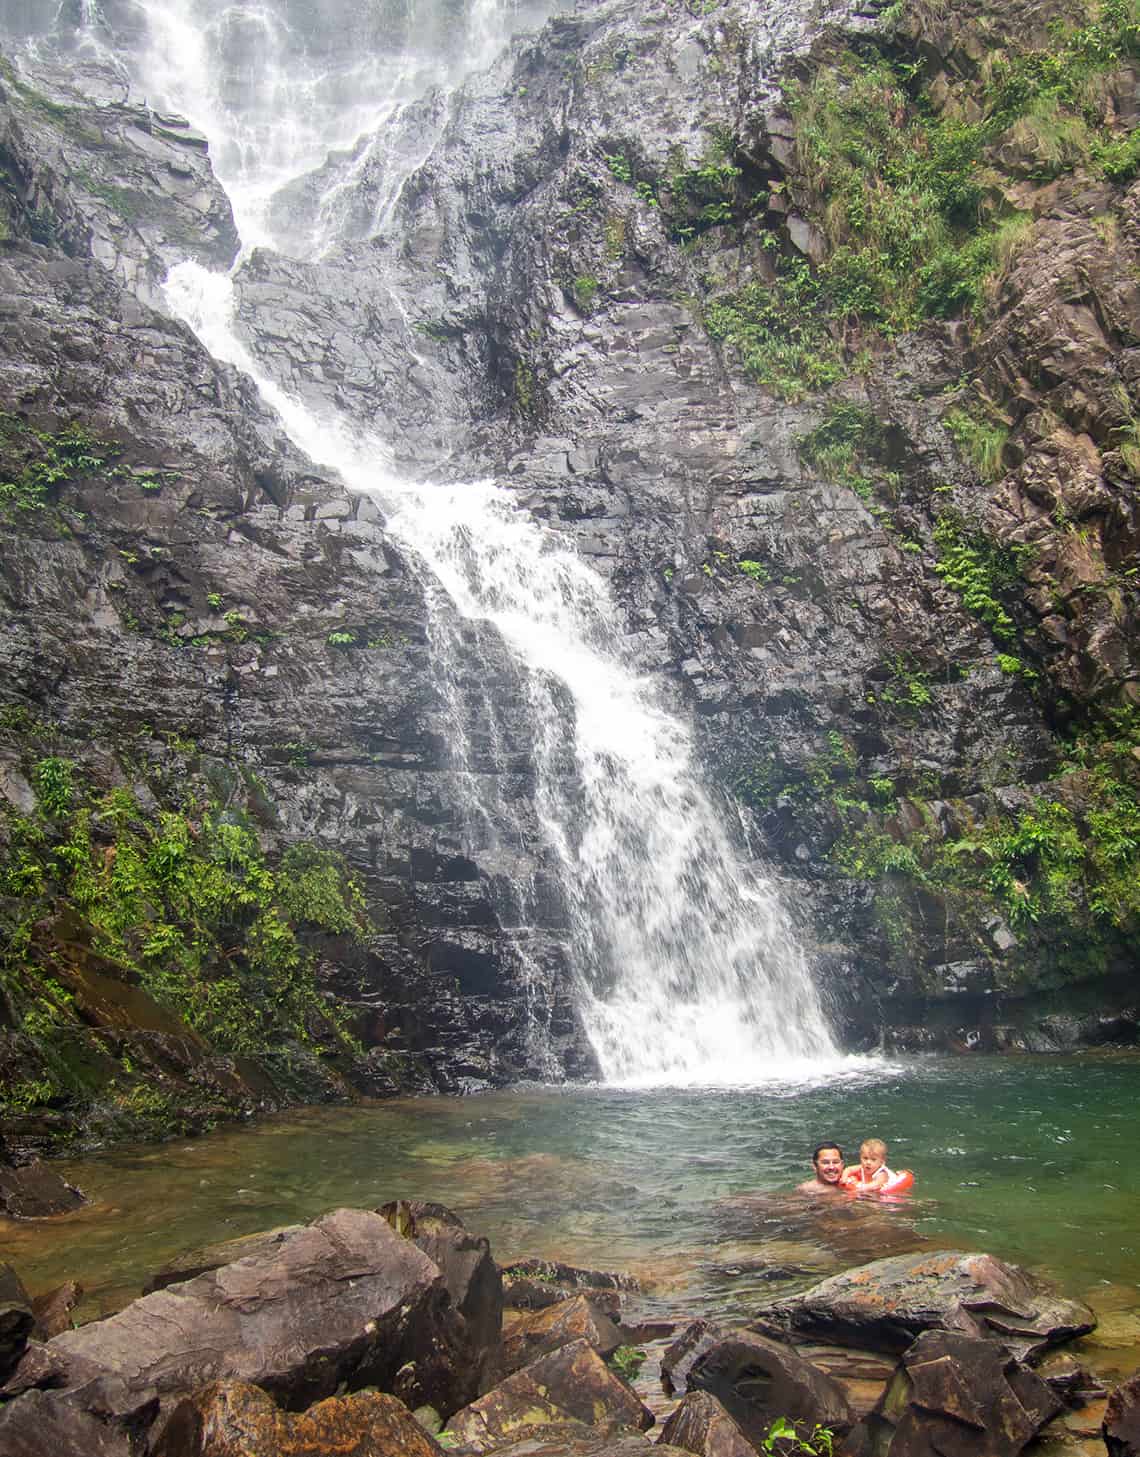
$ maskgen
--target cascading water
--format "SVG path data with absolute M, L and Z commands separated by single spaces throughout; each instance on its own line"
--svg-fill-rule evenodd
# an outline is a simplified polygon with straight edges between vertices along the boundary
M 351 488 L 376 493 L 389 516 L 388 529 L 422 560 L 463 617 L 493 626 L 517 655 L 532 728 L 536 803 L 569 911 L 569 951 L 578 981 L 580 1012 L 607 1080 L 635 1083 L 739 1084 L 819 1072 L 838 1058 L 802 953 L 771 885 L 739 860 L 718 807 L 699 781 L 689 729 L 670 713 L 621 640 L 606 585 L 590 567 L 520 512 L 509 494 L 489 484 L 431 487 L 396 480 L 384 469 L 382 445 L 360 442 L 346 426 L 314 415 L 270 383 L 232 329 L 230 281 L 185 263 L 173 271 L 167 297 L 212 352 L 252 374 L 298 444 L 316 459 L 337 468 Z M 138 65 L 150 102 L 185 112 L 210 138 L 216 171 L 234 199 L 246 246 L 273 244 L 273 199 L 314 167 L 322 167 L 320 224 L 307 243 L 318 258 L 343 215 L 335 200 L 351 189 L 352 169 L 377 152 L 399 109 L 430 86 L 454 82 L 466 66 L 452 50 L 429 58 L 422 46 L 329 45 L 337 19 L 376 22 L 381 10 L 340 0 L 313 3 L 140 0 L 149 22 L 150 46 Z M 465 14 L 466 64 L 484 63 L 520 15 L 478 0 Z M 444 677 L 457 675 L 458 634 L 439 632 L 435 643 Z M 323 167 L 328 152 L 347 154 L 343 167 Z M 389 177 L 385 196 L 394 197 L 400 178 Z

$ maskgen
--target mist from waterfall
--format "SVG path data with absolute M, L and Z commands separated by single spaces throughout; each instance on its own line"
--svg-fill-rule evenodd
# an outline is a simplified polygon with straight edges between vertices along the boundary
M 578 1007 L 606 1080 L 637 1084 L 741 1084 L 818 1075 L 839 1062 L 804 956 L 771 883 L 741 859 L 728 831 L 726 811 L 702 784 L 689 726 L 672 712 L 621 634 L 619 613 L 601 576 L 492 483 L 426 486 L 396 479 L 386 465 L 383 441 L 361 439 L 348 423 L 317 416 L 275 386 L 234 331 L 231 280 L 184 263 L 172 271 L 167 297 L 214 354 L 251 374 L 297 444 L 316 460 L 337 469 L 351 489 L 376 494 L 388 518 L 388 529 L 422 561 L 462 617 L 497 628 L 521 665 L 534 741 L 535 800 L 570 913 L 569 950 L 578 983 Z M 139 0 L 149 24 L 149 43 L 134 63 L 151 103 L 182 112 L 209 137 L 216 172 L 232 198 L 246 247 L 274 245 L 274 198 L 317 168 L 325 192 L 307 251 L 316 258 L 336 242 L 339 213 L 329 200 L 351 193 L 353 169 L 390 141 L 401 109 L 489 60 L 516 24 L 544 13 L 481 0 L 448 17 L 430 0 L 417 35 L 414 6 L 387 14 L 405 21 L 393 45 L 377 50 L 383 7 L 328 0 L 323 5 L 296 0 Z M 443 17 L 464 41 L 427 55 L 422 39 Z M 338 20 L 358 26 L 346 45 L 334 46 L 327 28 Z M 463 650 L 456 634 L 438 634 L 432 646 L 440 656 Z M 389 204 L 414 160 L 386 181 Z

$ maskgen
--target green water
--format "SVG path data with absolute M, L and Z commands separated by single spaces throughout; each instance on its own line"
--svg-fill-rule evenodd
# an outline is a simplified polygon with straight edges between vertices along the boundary
M 95 1202 L 73 1216 L 2 1226 L 4 1253 L 34 1290 L 73 1276 L 87 1288 L 86 1317 L 122 1304 L 166 1258 L 203 1243 L 309 1217 L 341 1204 L 371 1207 L 396 1195 L 442 1200 L 489 1237 L 499 1260 L 537 1254 L 639 1273 L 646 1284 L 645 1311 L 737 1314 L 833 1270 L 892 1252 L 924 1247 L 981 1248 L 1049 1274 L 1066 1292 L 1091 1300 L 1124 1343 L 1140 1344 L 1140 1170 L 1135 1149 L 1140 1057 L 1091 1054 L 1063 1059 L 932 1059 L 880 1065 L 825 1086 L 774 1091 L 528 1089 L 463 1099 L 421 1099 L 308 1110 L 189 1142 L 123 1149 L 61 1167 Z M 808 1173 L 807 1152 L 818 1139 L 837 1137 L 854 1159 L 859 1139 L 875 1134 L 890 1142 L 890 1164 L 917 1172 L 915 1196 L 888 1207 L 842 1199 L 808 1201 L 787 1191 Z

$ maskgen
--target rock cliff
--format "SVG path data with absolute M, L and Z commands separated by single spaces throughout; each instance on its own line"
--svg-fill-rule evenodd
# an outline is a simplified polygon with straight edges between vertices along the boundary
M 557 17 L 452 96 L 404 109 L 401 139 L 435 138 L 376 237 L 364 226 L 316 263 L 255 251 L 236 274 L 239 325 L 264 370 L 314 405 L 331 404 L 366 427 L 382 414 L 398 468 L 447 480 L 491 474 L 609 578 L 636 649 L 696 723 L 708 770 L 743 811 L 752 852 L 775 868 L 847 1042 L 1045 1048 L 1135 1036 L 1140 754 L 1136 665 L 1140 150 L 1134 145 L 1140 32 L 1125 0 L 1076 18 L 1041 0 L 987 0 L 950 19 L 920 0 L 883 10 L 624 2 Z M 108 73 L 40 47 L 32 66 L 14 36 L 2 90 L 2 475 L 4 898 L 0 1054 L 13 1089 L 4 1126 L 18 1143 L 45 1146 L 83 1127 L 110 1134 L 357 1089 L 450 1089 L 592 1069 L 560 935 L 566 914 L 540 830 L 518 669 L 493 633 L 468 626 L 470 672 L 444 691 L 426 631 L 434 587 L 387 533 L 379 511 L 300 456 L 247 382 L 156 308 L 164 269 L 186 258 L 225 268 L 237 237 L 202 142 L 180 118 L 153 114 Z M 278 200 L 300 237 L 324 179 L 318 172 Z M 495 778 L 495 815 L 473 819 L 462 779 Z M 449 751 L 457 702 L 474 758 L 461 773 Z M 373 218 L 368 167 L 356 167 L 360 220 Z

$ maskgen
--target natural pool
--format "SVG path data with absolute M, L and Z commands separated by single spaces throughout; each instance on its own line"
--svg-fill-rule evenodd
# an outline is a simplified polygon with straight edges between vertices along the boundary
M 846 1265 L 921 1246 L 986 1249 L 1047 1274 L 1068 1293 L 1088 1299 L 1103 1317 L 1100 1368 L 1132 1365 L 1140 1337 L 1140 1162 L 1135 1151 L 1140 1058 L 1122 1054 L 1089 1054 L 1067 1058 L 937 1058 L 860 1064 L 825 1086 L 704 1091 L 530 1088 L 462 1099 L 417 1099 L 307 1110 L 185 1142 L 121 1149 L 61 1167 L 94 1201 L 74 1216 L 2 1226 L 3 1253 L 34 1290 L 77 1277 L 89 1293 L 81 1314 L 91 1316 L 125 1302 L 167 1257 L 200 1244 L 313 1216 L 339 1204 L 372 1207 L 397 1195 L 444 1201 L 489 1237 L 499 1260 L 541 1254 L 595 1267 L 632 1269 L 646 1282 L 645 1313 L 746 1313 L 765 1300 Z M 786 1191 L 810 1172 L 806 1153 L 818 1138 L 837 1137 L 853 1156 L 861 1136 L 886 1137 L 893 1167 L 912 1166 L 919 1178 L 915 1196 L 890 1207 L 795 1198 Z

